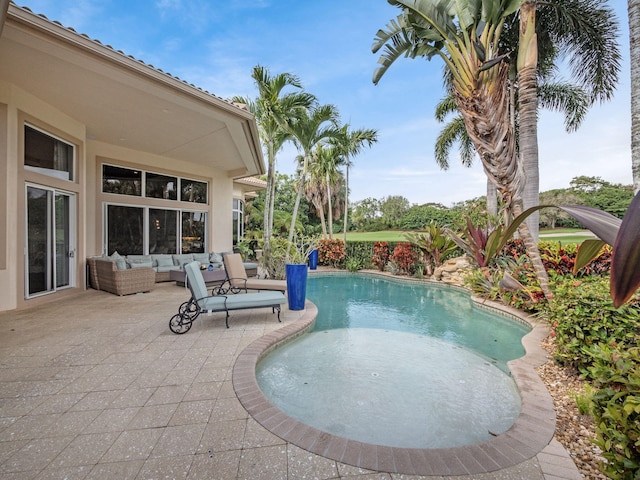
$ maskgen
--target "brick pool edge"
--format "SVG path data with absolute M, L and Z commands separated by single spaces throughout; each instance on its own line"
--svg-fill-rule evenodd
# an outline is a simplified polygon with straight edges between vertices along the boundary
M 507 363 L 522 399 L 520 414 L 511 428 L 504 433 L 482 443 L 461 447 L 430 449 L 389 447 L 355 441 L 324 432 L 293 419 L 272 404 L 264 395 L 258 385 L 256 377 L 256 366 L 262 357 L 275 348 L 310 330 L 313 326 L 317 313 L 317 307 L 307 300 L 303 315 L 296 321 L 255 341 L 242 351 L 235 362 L 232 381 L 237 397 L 249 414 L 265 428 L 282 439 L 315 454 L 343 463 L 375 471 L 413 475 L 432 475 L 449 476 L 488 473 L 517 465 L 539 454 L 552 440 L 555 429 L 555 411 L 552 398 L 534 369 L 547 361 L 546 352 L 539 346 L 548 333 L 547 325 L 532 322 L 515 311 L 494 303 L 475 301 L 478 306 L 491 309 L 530 325 L 532 329 L 522 340 L 525 356 Z

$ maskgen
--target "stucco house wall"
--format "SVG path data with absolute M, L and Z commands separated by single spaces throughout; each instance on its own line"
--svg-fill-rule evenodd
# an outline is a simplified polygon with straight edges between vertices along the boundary
M 0 7 L 7 10 L 0 15 L 0 293 L 0 311 L 37 306 L 86 289 L 86 256 L 109 254 L 104 243 L 105 204 L 114 204 L 205 211 L 208 218 L 206 237 L 208 251 L 227 251 L 232 249 L 232 200 L 263 187 L 259 184 L 242 183 L 244 178 L 265 173 L 255 118 L 248 111 L 111 48 L 23 8 L 2 1 Z M 39 186 L 68 194 L 75 199 L 73 218 L 74 262 L 71 285 L 40 295 L 26 295 L 27 186 Z M 208 184 L 208 203 L 200 204 L 116 195 L 102 192 L 102 166 L 106 164 L 195 180 Z M 24 166 L 25 125 L 32 126 L 74 147 L 75 159 L 73 179 L 63 179 Z

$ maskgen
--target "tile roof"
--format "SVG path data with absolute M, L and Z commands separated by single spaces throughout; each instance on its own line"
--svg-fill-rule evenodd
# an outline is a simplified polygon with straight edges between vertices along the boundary
M 50 24 L 61 28 L 77 36 L 85 39 L 122 57 L 122 59 L 128 62 L 132 61 L 163 75 L 169 79 L 175 80 L 189 87 L 223 102 L 233 107 L 246 112 L 248 111 L 246 105 L 236 103 L 216 95 L 198 86 L 172 74 L 134 57 L 134 56 L 126 54 L 123 50 L 117 50 L 110 45 L 102 43 L 99 39 L 93 39 L 86 34 L 77 32 L 74 28 L 63 25 L 60 21 L 49 19 L 46 15 L 33 12 L 29 7 L 17 5 L 11 0 L 10 5 L 30 14 L 38 17 L 44 20 Z

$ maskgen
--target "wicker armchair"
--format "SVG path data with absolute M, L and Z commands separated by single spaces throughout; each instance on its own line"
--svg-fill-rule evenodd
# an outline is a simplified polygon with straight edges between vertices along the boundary
M 133 268 L 124 270 L 118 270 L 116 264 L 110 260 L 96 259 L 92 259 L 95 274 L 91 276 L 95 279 L 95 283 L 98 289 L 122 296 L 135 293 L 151 291 L 155 284 L 155 271 L 150 267 Z

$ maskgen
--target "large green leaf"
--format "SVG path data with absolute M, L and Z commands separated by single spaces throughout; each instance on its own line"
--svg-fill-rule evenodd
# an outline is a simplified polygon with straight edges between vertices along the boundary
M 613 247 L 611 274 L 611 296 L 614 302 L 614 306 L 618 307 L 626 302 L 640 286 L 640 192 L 638 192 L 627 209 Z
M 602 240 L 596 239 L 587 239 L 582 242 L 576 256 L 573 272 L 575 274 L 582 268 L 589 264 L 592 260 L 596 258 L 605 244 Z

